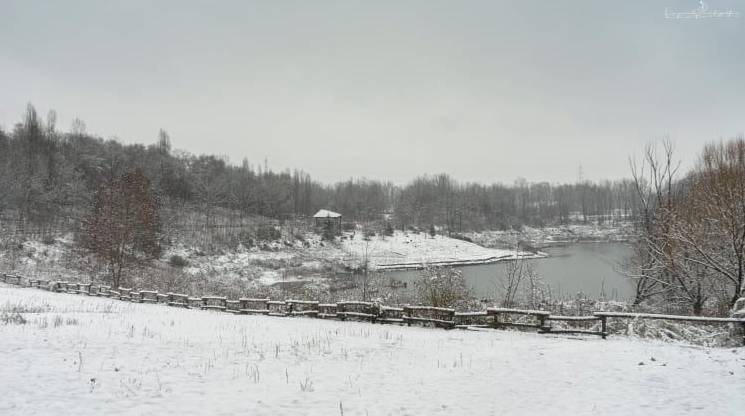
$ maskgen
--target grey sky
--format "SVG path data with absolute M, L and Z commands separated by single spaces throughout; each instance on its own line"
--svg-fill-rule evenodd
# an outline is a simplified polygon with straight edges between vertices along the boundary
M 380 1 L 169 1 L 58 1 L 0 0 L 0 126 L 7 130 L 19 119 L 28 101 L 43 113 L 56 108 L 60 127 L 67 129 L 73 116 L 83 118 L 90 132 L 131 142 L 154 143 L 159 127 L 170 132 L 176 149 L 225 155 L 237 163 L 244 157 L 257 164 L 267 157 L 273 169 L 301 168 L 324 182 L 362 176 L 403 182 L 421 173 L 447 172 L 462 180 L 512 182 L 516 177 L 554 182 L 575 180 L 581 163 L 586 177 L 596 179 L 628 176 L 627 158 L 650 139 L 668 134 L 676 141 L 681 156 L 691 159 L 704 142 L 745 132 L 745 0 L 708 0 L 709 9 L 738 9 L 740 18 L 678 21 L 664 19 L 665 6 L 682 11 L 698 8 L 698 1 Z

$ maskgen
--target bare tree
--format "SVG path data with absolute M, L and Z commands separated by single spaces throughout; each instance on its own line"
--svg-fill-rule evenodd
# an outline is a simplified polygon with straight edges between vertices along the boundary
M 664 292 L 668 287 L 669 276 L 665 276 L 666 270 L 662 257 L 670 254 L 666 239 L 669 229 L 668 215 L 673 205 L 673 191 L 680 162 L 674 162 L 674 146 L 670 138 L 663 138 L 659 144 L 651 143 L 647 145 L 641 160 L 631 159 L 629 162 L 635 191 L 638 202 L 637 229 L 639 236 L 634 245 L 635 257 L 626 274 L 636 281 L 634 306 L 651 297 Z
M 525 276 L 525 261 L 519 257 L 506 262 L 506 269 L 503 276 L 500 280 L 503 294 L 501 303 L 503 307 L 512 307 L 516 305 L 517 296 L 523 279 Z
M 545 302 L 549 296 L 548 292 L 548 288 L 536 271 L 532 263 L 521 256 L 517 247 L 515 259 L 507 261 L 505 270 L 503 276 L 498 277 L 497 284 L 501 286 L 499 288 L 502 296 L 501 303 L 502 307 L 514 307 L 522 303 L 526 304 L 531 308 L 539 308 L 541 304 Z
M 122 282 L 122 271 L 131 263 L 138 262 L 144 258 L 157 256 L 160 251 L 158 235 L 160 227 L 158 211 L 158 203 L 150 188 L 150 181 L 140 170 L 134 170 L 120 177 L 115 178 L 102 185 L 96 193 L 92 211 L 83 223 L 84 233 L 82 237 L 82 244 L 101 258 L 108 265 L 113 287 L 118 287 Z
M 729 307 L 742 295 L 745 270 L 745 139 L 739 138 L 731 141 L 706 145 L 694 169 L 684 180 L 676 181 L 677 164 L 671 163 L 672 145 L 667 141 L 663 142 L 664 155 L 658 159 L 654 148 L 648 147 L 644 162 L 640 165 L 632 162 L 632 170 L 641 206 L 641 219 L 640 236 L 636 246 L 636 267 L 629 274 L 637 279 L 636 304 L 658 294 L 669 304 L 688 304 L 695 315 L 701 314 L 708 301 L 716 301 Z
M 745 140 L 741 137 L 730 141 L 707 145 L 701 155 L 696 169 L 691 176 L 689 189 L 684 205 L 686 221 L 677 222 L 672 236 L 685 247 L 685 260 L 701 267 L 703 273 L 711 273 L 717 279 L 730 288 L 728 301 L 730 306 L 742 295 L 745 270 Z

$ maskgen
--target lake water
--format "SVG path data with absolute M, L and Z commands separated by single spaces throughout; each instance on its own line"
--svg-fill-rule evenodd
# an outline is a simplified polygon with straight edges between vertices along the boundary
M 555 298 L 572 297 L 580 292 L 598 299 L 603 293 L 607 299 L 623 300 L 634 296 L 634 284 L 618 271 L 623 263 L 629 259 L 632 253 L 631 247 L 622 243 L 574 243 L 566 245 L 542 248 L 551 257 L 540 259 L 528 260 L 545 283 L 549 285 Z M 465 266 L 459 267 L 467 283 L 477 297 L 484 299 L 494 299 L 497 295 L 500 286 L 499 279 L 504 278 L 507 265 L 503 262 L 483 265 Z M 386 274 L 397 280 L 406 282 L 410 288 L 420 271 L 391 271 Z

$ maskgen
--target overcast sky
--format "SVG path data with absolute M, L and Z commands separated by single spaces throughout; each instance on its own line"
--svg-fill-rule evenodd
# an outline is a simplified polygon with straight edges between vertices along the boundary
M 298 168 L 327 183 L 351 177 L 389 179 L 401 183 L 423 173 L 446 172 L 461 180 L 510 183 L 518 177 L 555 182 L 576 180 L 580 164 L 587 179 L 628 177 L 628 157 L 640 151 L 646 141 L 668 135 L 675 140 L 682 159 L 691 160 L 704 142 L 745 133 L 745 0 L 708 0 L 708 8 L 740 11 L 739 19 L 665 20 L 665 7 L 685 12 L 699 7 L 698 0 L 635 1 L 409 1 L 189 1 L 0 1 L 0 126 L 9 131 L 31 101 L 42 114 L 55 108 L 61 128 L 67 130 L 73 117 L 84 119 L 91 133 L 128 142 L 153 143 L 160 127 L 170 132 L 174 147 L 192 152 L 226 155 L 236 164 L 246 157 L 254 164 L 267 158 L 272 169 Z

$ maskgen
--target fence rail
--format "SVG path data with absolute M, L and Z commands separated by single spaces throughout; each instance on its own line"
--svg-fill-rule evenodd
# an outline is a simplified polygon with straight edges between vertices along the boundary
M 234 300 L 216 296 L 193 297 L 186 294 L 162 293 L 155 291 L 119 287 L 114 290 L 109 286 L 63 281 L 51 281 L 25 278 L 19 275 L 0 273 L 0 281 L 12 285 L 43 289 L 54 292 L 103 297 L 139 303 L 159 303 L 175 307 L 222 311 L 235 314 L 260 314 L 274 316 L 307 316 L 317 318 L 345 320 L 349 319 L 391 324 L 424 324 L 448 329 L 489 328 L 498 329 L 508 327 L 533 329 L 542 334 L 577 334 L 601 336 L 604 340 L 609 333 L 607 323 L 608 319 L 659 320 L 682 321 L 708 325 L 739 325 L 743 333 L 743 342 L 745 346 L 745 318 L 726 318 L 619 312 L 595 312 L 589 316 L 571 316 L 551 315 L 548 311 L 507 308 L 488 308 L 482 311 L 468 312 L 457 312 L 453 309 L 440 307 L 407 305 L 403 307 L 392 307 L 370 302 L 349 301 L 326 304 L 314 301 L 288 299 L 284 301 L 265 299 L 241 298 Z M 550 322 L 565 322 L 570 327 L 553 327 Z M 592 325 L 592 327 L 579 327 L 575 325 Z

